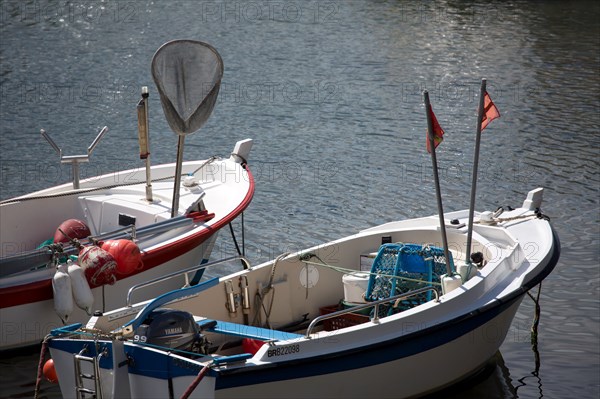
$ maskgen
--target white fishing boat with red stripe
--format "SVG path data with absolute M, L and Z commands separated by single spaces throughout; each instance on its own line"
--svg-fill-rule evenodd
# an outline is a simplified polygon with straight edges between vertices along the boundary
M 124 306 L 129 288 L 169 273 L 207 262 L 220 229 L 232 223 L 250 205 L 254 192 L 254 181 L 247 163 L 252 145 L 252 139 L 238 140 L 230 156 L 183 162 L 183 137 L 199 128 L 209 116 L 216 99 L 223 70 L 221 58 L 213 47 L 202 44 L 197 48 L 191 63 L 186 63 L 191 54 L 153 60 L 153 71 L 168 122 L 179 137 L 178 159 L 176 163 L 151 166 L 149 160 L 148 123 L 148 90 L 144 88 L 138 108 L 140 155 L 146 162 L 145 167 L 121 171 L 79 181 L 78 164 L 86 161 L 108 128 L 103 129 L 89 148 L 86 155 L 65 156 L 46 132 L 41 133 L 59 154 L 62 162 L 73 164 L 73 182 L 0 202 L 0 317 L 1 323 L 0 350 L 13 349 L 40 343 L 51 330 L 65 324 L 87 321 L 92 311 L 104 312 Z M 135 300 L 152 298 L 166 291 L 196 284 L 201 277 L 200 273 L 187 279 L 181 278 L 149 284 L 136 292 Z M 165 75 L 173 72 L 171 62 L 187 72 L 187 80 L 177 81 Z

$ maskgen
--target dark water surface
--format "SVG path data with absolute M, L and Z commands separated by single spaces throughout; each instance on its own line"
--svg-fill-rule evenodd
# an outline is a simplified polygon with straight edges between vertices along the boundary
M 212 117 L 199 133 L 187 137 L 186 160 L 229 154 L 235 141 L 251 136 L 255 141 L 250 161 L 256 178 L 256 195 L 245 216 L 247 253 L 254 263 L 391 220 L 436 214 L 430 161 L 424 149 L 426 127 L 421 92 L 429 89 L 434 112 L 447 133 L 438 153 L 446 211 L 468 208 L 474 132 L 480 78 L 488 78 L 488 89 L 502 116 L 483 132 L 477 208 L 493 210 L 500 205 L 520 205 L 530 188 L 546 187 L 544 210 L 552 219 L 562 241 L 562 260 L 543 284 L 537 360 L 530 343 L 529 329 L 534 315 L 533 302 L 526 296 L 501 351 L 477 379 L 458 386 L 446 396 L 476 398 L 599 398 L 600 380 L 599 160 L 600 90 L 600 6 L 595 2 L 515 2 L 291 1 L 153 1 L 0 1 L 0 150 L 2 199 L 69 181 L 69 168 L 59 165 L 56 153 L 39 135 L 39 128 L 46 129 L 67 154 L 83 153 L 103 125 L 111 129 L 82 170 L 82 178 L 139 165 L 135 108 L 141 85 L 149 85 L 152 162 L 174 162 L 177 141 L 165 122 L 148 66 L 157 47 L 174 38 L 200 39 L 214 45 L 223 57 L 225 70 L 220 97 Z M 24 353 L 0 359 L 0 397 L 32 397 L 38 355 Z M 233 252 L 225 234 L 213 254 L 217 258 Z M 43 396 L 59 398 L 58 386 L 43 383 Z

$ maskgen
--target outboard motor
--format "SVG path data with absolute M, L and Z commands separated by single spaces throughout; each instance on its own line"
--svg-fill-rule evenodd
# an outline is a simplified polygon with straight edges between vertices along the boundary
M 148 317 L 135 331 L 135 335 L 139 341 L 157 346 L 199 353 L 204 353 L 204 349 L 206 342 L 205 338 L 200 333 L 199 327 L 194 320 L 193 315 L 185 311 L 163 308 L 151 312 Z

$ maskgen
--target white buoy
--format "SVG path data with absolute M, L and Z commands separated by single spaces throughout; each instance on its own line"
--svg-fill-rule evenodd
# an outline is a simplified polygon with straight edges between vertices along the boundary
M 82 268 L 78 265 L 73 263 L 69 259 L 68 263 L 68 272 L 71 282 L 72 291 L 75 304 L 89 315 L 91 316 L 94 299 L 93 295 L 85 276 Z
M 57 270 L 53 278 L 52 283 L 54 299 L 54 307 L 56 312 L 63 322 L 65 324 L 67 324 L 68 319 L 73 310 L 73 297 L 72 293 L 71 280 L 68 273 L 68 268 L 66 264 L 62 264 L 57 267 Z

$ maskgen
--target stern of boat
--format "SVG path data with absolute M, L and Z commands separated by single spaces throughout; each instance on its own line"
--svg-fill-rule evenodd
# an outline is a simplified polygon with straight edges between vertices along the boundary
M 119 398 L 131 398 L 127 371 L 128 361 L 124 349 L 124 342 L 119 340 L 101 340 L 67 337 L 57 337 L 49 340 L 48 344 L 54 364 L 63 398 L 78 398 L 91 396 L 104 399 Z

